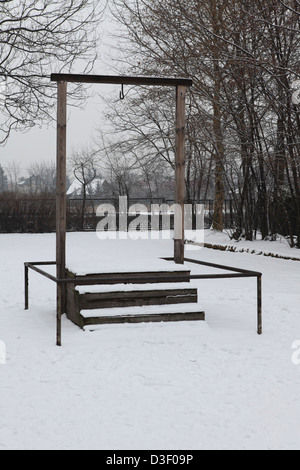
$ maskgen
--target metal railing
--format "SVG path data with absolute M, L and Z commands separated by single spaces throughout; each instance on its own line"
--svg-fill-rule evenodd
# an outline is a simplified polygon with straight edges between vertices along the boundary
M 257 334 L 261 336 L 263 331 L 262 310 L 262 273 L 243 269 L 237 268 L 186 258 L 184 262 L 232 272 L 230 273 L 209 274 L 183 275 L 173 276 L 171 277 L 160 275 L 159 281 L 167 283 L 170 282 L 188 282 L 191 280 L 203 280 L 249 278 L 257 278 Z M 101 277 L 79 277 L 60 279 L 39 268 L 39 266 L 55 266 L 56 262 L 28 262 L 24 263 L 25 269 L 25 310 L 29 310 L 29 270 L 32 270 L 56 283 L 59 291 L 59 295 L 62 295 L 63 289 L 67 284 L 80 285 L 124 283 L 124 276 L 111 276 L 106 280 Z M 57 336 L 56 345 L 62 346 L 62 329 L 61 320 L 62 314 L 67 312 L 62 312 L 57 303 L 57 326 L 56 330 Z M 133 275 L 128 274 L 126 277 L 126 283 L 136 283 L 140 282 L 141 278 Z M 149 275 L 142 278 L 144 282 L 155 283 L 158 277 Z M 162 258 L 168 261 L 174 261 L 174 258 Z

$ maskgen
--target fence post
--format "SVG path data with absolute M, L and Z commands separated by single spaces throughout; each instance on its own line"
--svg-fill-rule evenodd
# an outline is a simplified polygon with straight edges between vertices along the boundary
M 29 308 L 29 269 L 27 264 L 25 264 L 25 310 L 28 310 Z
M 257 303 L 258 323 L 258 335 L 262 335 L 263 326 L 262 323 L 262 275 L 258 275 L 257 278 Z

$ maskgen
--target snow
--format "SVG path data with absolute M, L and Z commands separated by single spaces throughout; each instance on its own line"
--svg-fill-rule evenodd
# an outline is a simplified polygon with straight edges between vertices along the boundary
M 197 288 L 197 284 L 191 282 L 191 283 L 176 283 L 172 284 L 172 283 L 167 284 L 161 283 L 157 286 L 152 284 L 139 284 L 101 285 L 101 293 L 117 293 L 121 292 L 142 291 L 162 290 L 179 289 L 177 288 L 184 289 Z M 80 294 L 91 294 L 99 292 L 99 286 L 95 285 L 93 286 L 77 286 L 76 291 Z
M 78 238 L 70 233 L 67 248 L 67 267 L 72 273 L 76 273 L 78 276 L 90 274 L 105 273 L 115 274 L 120 272 L 133 273 L 141 272 L 145 271 L 150 272 L 155 272 L 186 271 L 186 268 L 171 262 L 160 259 L 162 257 L 172 257 L 172 243 L 170 246 L 170 240 L 161 240 L 160 256 L 157 256 L 156 243 L 145 243 L 150 240 L 140 240 L 126 239 L 116 239 L 98 240 L 95 233 L 86 234 L 86 242 L 78 243 Z
M 256 335 L 256 279 L 212 280 L 199 281 L 199 303 L 206 313 L 206 322 L 123 325 L 106 325 L 93 332 L 81 330 L 63 317 L 63 347 L 55 347 L 55 285 L 35 273 L 30 273 L 30 311 L 24 311 L 23 262 L 55 259 L 55 235 L 0 235 L 1 276 L 0 281 L 0 340 L 5 343 L 7 352 L 6 365 L 0 365 L 0 450 L 113 449 L 199 450 L 204 449 L 272 449 L 298 450 L 300 446 L 300 407 L 299 402 L 300 366 L 293 363 L 292 358 L 297 352 L 293 347 L 300 339 L 299 290 L 300 266 L 298 262 L 240 253 L 223 252 L 206 249 L 198 250 L 188 255 L 203 260 L 263 272 L 264 335 Z M 96 234 L 68 234 L 68 251 L 70 257 L 79 254 L 83 248 L 113 255 L 120 252 L 119 240 L 107 244 L 97 239 Z M 171 256 L 173 241 L 161 240 L 128 241 L 128 262 L 130 266 L 134 243 L 137 255 Z M 256 242 L 265 244 L 265 251 L 276 252 L 279 243 Z M 209 268 L 188 264 L 194 273 L 209 272 Z M 209 243 L 218 242 L 218 236 L 212 232 L 207 232 Z M 292 250 L 285 246 L 283 251 L 300 258 L 298 250 Z
M 249 252 L 250 254 L 254 254 L 267 256 L 274 255 L 279 257 L 292 258 L 298 259 L 300 262 L 300 251 L 295 248 L 292 250 L 287 239 L 281 236 L 278 236 L 276 241 L 268 241 L 259 239 L 259 235 L 257 240 L 251 242 L 245 240 L 237 241 L 230 239 L 230 233 L 222 232 L 216 232 L 212 230 L 207 230 L 205 236 L 205 243 L 208 244 L 225 246 L 229 249 L 233 248 L 236 252 Z

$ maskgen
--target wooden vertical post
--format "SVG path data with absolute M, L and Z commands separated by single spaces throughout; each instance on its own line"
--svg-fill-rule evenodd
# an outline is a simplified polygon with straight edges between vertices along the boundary
M 67 116 L 67 82 L 58 82 L 57 124 L 57 171 L 56 194 L 56 257 L 57 279 L 65 279 L 66 255 L 66 138 Z M 65 284 L 57 283 L 57 345 L 61 347 L 61 318 L 63 313 L 65 313 L 65 302 L 66 298 L 65 291 Z
M 181 206 L 182 225 L 181 230 L 182 234 L 180 239 L 174 240 L 174 259 L 176 264 L 184 264 L 184 243 L 185 239 L 184 218 L 185 209 L 184 211 L 186 189 L 185 184 L 185 149 L 186 119 L 185 114 L 186 96 L 187 88 L 184 86 L 176 86 L 176 149 L 175 172 L 175 203 Z

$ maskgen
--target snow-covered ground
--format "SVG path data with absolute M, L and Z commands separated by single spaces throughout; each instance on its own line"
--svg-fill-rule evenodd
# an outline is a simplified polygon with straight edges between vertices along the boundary
M 300 449 L 300 365 L 296 365 L 300 353 L 291 347 L 300 337 L 300 263 L 242 253 L 223 252 L 206 249 L 189 252 L 187 256 L 263 272 L 264 335 L 256 335 L 256 279 L 198 281 L 199 301 L 206 314 L 206 322 L 101 326 L 93 332 L 80 330 L 64 317 L 63 322 L 63 348 L 55 347 L 55 285 L 35 273 L 30 273 L 30 311 L 23 311 L 23 262 L 28 261 L 55 260 L 55 235 L 0 235 L 0 340 L 5 342 L 7 349 L 7 364 L 0 366 L 0 449 L 171 449 Z M 94 233 L 68 235 L 68 263 L 85 257 L 85 249 L 101 262 L 106 257 L 131 265 L 138 259 L 149 259 L 172 255 L 172 241 L 99 241 Z M 189 265 L 193 272 L 211 272 L 206 268 Z M 219 241 L 216 235 L 208 231 L 207 242 Z M 299 250 L 285 249 L 295 257 L 299 257 Z M 271 252 L 276 252 L 276 243 L 265 247 Z
M 212 230 L 205 230 L 205 244 L 216 246 L 220 245 L 227 248 L 227 250 L 237 252 L 245 252 L 247 253 L 268 256 L 277 256 L 282 258 L 300 260 L 300 251 L 296 248 L 292 250 L 286 237 L 278 236 L 276 241 L 272 241 L 261 240 L 258 233 L 257 240 L 251 242 L 246 240 L 236 241 L 230 238 L 230 232 L 216 232 Z

